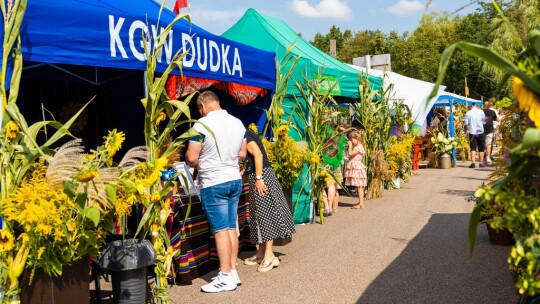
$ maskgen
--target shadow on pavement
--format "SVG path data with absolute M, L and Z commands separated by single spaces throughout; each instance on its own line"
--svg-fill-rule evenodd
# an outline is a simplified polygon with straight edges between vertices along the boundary
M 469 197 L 474 196 L 475 191 L 467 190 L 456 190 L 448 189 L 441 192 L 441 193 L 449 195 L 452 195 L 464 197 Z
M 380 303 L 446 303 L 517 303 L 518 296 L 514 288 L 513 274 L 508 270 L 507 259 L 511 247 L 493 246 L 489 242 L 485 226 L 479 227 L 473 259 L 469 262 L 467 258 L 468 251 L 467 230 L 470 214 L 434 214 L 426 225 L 415 238 L 410 241 L 404 250 L 368 287 L 356 302 L 373 304 Z

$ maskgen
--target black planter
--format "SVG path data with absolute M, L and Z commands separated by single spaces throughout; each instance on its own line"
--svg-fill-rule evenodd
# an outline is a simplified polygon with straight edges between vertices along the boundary
M 111 242 L 106 245 L 100 260 L 100 267 L 107 270 L 111 273 L 112 281 L 114 303 L 119 304 L 137 304 L 146 302 L 147 286 L 147 267 L 155 263 L 156 256 L 155 251 L 151 243 L 147 240 L 128 239 L 130 240 L 120 240 Z
M 491 244 L 495 245 L 504 246 L 510 246 L 514 245 L 515 241 L 514 242 L 513 234 L 509 231 L 505 229 L 496 230 L 490 227 L 491 226 L 487 223 L 486 223 L 489 239 Z

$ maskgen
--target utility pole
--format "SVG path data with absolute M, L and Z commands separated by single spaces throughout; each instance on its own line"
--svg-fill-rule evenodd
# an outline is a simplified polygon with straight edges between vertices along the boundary
M 336 41 L 335 39 L 331 39 L 330 42 L 330 55 L 335 58 L 336 58 L 337 54 L 336 47 Z

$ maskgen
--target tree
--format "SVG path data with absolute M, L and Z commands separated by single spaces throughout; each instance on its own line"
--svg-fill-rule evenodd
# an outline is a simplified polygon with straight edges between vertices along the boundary
M 482 72 L 484 65 L 482 61 L 477 58 L 459 51 L 457 51 L 452 58 L 447 71 L 447 76 L 445 79 L 446 91 L 465 95 L 464 80 L 466 76 L 471 98 L 479 99 L 491 97 L 496 87 L 496 83 L 490 78 L 485 76 Z M 478 12 L 476 12 L 457 19 L 455 27 L 456 41 L 465 41 L 475 43 L 489 44 L 492 39 L 492 35 L 486 35 L 489 31 L 490 27 L 490 23 L 486 15 Z
M 446 12 L 433 12 L 422 17 L 419 27 L 409 36 L 405 43 L 395 45 L 391 53 L 393 70 L 406 76 L 426 81 L 433 82 L 437 79 L 438 66 L 442 53 L 446 47 L 455 41 L 455 17 Z

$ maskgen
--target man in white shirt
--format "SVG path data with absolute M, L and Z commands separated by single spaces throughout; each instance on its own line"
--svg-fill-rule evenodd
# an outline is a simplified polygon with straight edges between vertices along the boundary
M 484 167 L 485 136 L 484 132 L 484 128 L 485 116 L 484 112 L 480 109 L 473 103 L 470 110 L 465 115 L 464 123 L 467 127 L 469 135 L 469 141 L 471 152 L 471 160 L 472 162 L 469 168 L 475 168 L 476 154 L 476 150 L 478 147 L 479 157 L 479 166 Z
M 246 130 L 241 121 L 229 114 L 221 108 L 218 97 L 212 91 L 205 91 L 198 96 L 197 103 L 202 118 L 193 126 L 199 134 L 190 140 L 185 157 L 187 164 L 198 169 L 198 177 L 202 187 L 200 191 L 202 207 L 209 221 L 211 230 L 214 235 L 220 264 L 220 271 L 213 281 L 201 287 L 202 292 L 218 293 L 217 292 L 234 290 L 241 283 L 236 270 L 239 241 L 236 233 L 238 201 L 242 190 L 242 185 L 239 167 L 239 160 L 245 159 L 247 151 L 245 136 Z

